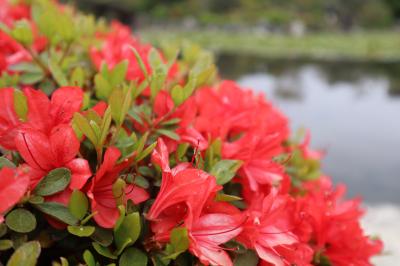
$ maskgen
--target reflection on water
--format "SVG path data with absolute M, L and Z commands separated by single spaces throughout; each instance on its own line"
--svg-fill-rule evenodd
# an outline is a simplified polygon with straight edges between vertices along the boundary
M 362 194 L 367 202 L 391 202 L 400 203 L 400 98 L 397 93 L 400 82 L 396 81 L 400 75 L 400 64 L 384 65 L 373 65 L 344 63 L 340 64 L 331 64 L 311 62 L 265 62 L 265 60 L 222 56 L 218 60 L 221 70 L 221 75 L 225 78 L 236 79 L 243 85 L 264 93 L 290 118 L 293 130 L 303 127 L 310 128 L 313 136 L 313 146 L 327 150 L 327 155 L 324 161 L 324 170 L 333 177 L 336 182 L 345 181 L 348 185 L 350 195 L 357 195 Z

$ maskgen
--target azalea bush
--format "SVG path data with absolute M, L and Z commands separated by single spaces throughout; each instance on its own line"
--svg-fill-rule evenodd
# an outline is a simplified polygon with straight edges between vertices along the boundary
M 382 250 L 381 240 L 364 235 L 359 220 L 363 213 L 359 199 L 345 199 L 345 185 L 334 186 L 330 178 L 320 171 L 322 153 L 309 148 L 310 134 L 291 134 L 287 118 L 265 98 L 241 87 L 233 81 L 221 80 L 211 54 L 190 43 L 176 44 L 168 43 L 157 49 L 133 36 L 129 28 L 117 22 L 109 24 L 52 1 L 9 1 L 0 0 L 0 149 L 0 264 L 9 265 L 192 265 L 299 265 L 370 265 L 370 258 Z

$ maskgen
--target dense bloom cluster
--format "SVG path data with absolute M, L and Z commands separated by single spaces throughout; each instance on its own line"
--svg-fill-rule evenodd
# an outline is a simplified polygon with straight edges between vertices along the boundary
M 116 22 L 109 26 L 52 1 L 0 1 L 0 151 L 0 248 L 0 262 L 15 261 L 29 265 L 46 265 L 61 259 L 61 265 L 84 263 L 89 266 L 116 263 L 123 265 L 170 265 L 325 265 L 370 265 L 370 258 L 382 251 L 381 240 L 364 235 L 359 220 L 363 213 L 359 199 L 345 199 L 345 185 L 334 186 L 329 177 L 320 172 L 319 162 L 323 154 L 309 148 L 310 136 L 308 132 L 301 142 L 292 140 L 287 118 L 262 96 L 242 88 L 233 81 L 219 79 L 209 53 L 187 45 L 183 47 L 179 57 L 172 57 L 133 36 L 129 28 Z M 22 256 L 27 251 L 32 256 Z

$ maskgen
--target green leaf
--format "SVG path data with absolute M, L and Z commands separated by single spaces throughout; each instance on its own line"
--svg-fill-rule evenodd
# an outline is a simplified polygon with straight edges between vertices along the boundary
M 132 244 L 137 240 L 139 236 L 141 231 L 141 227 L 140 216 L 138 212 L 133 212 L 135 213 L 128 214 L 123 221 L 119 227 L 114 233 L 115 242 L 118 250 L 121 252 L 125 246 Z
M 216 196 L 215 200 L 218 201 L 230 202 L 235 201 L 242 200 L 242 198 L 237 196 L 225 194 L 223 193 L 218 193 Z
M 234 266 L 257 266 L 259 261 L 259 259 L 257 255 L 254 251 L 250 250 L 249 249 L 246 253 L 237 255 L 234 261 Z
M 24 244 L 19 247 L 12 255 L 9 260 L 7 264 L 7 266 L 35 266 L 41 250 L 40 245 L 38 241 L 32 241 Z
M 69 210 L 74 217 L 80 220 L 85 216 L 88 210 L 89 206 L 89 202 L 85 194 L 85 193 L 82 192 L 78 190 L 74 190 L 71 195 L 70 200 L 68 206 Z
M 96 266 L 96 262 L 94 257 L 92 253 L 88 250 L 85 250 L 83 254 L 83 258 L 85 262 L 87 265 L 88 266 Z
M 36 195 L 31 195 L 28 200 L 30 202 L 28 203 L 35 204 L 39 204 L 44 202 L 44 197 Z
M 178 124 L 181 120 L 180 118 L 172 118 L 172 119 L 165 121 L 159 124 L 165 126 L 170 126 Z
M 20 20 L 15 23 L 14 27 L 11 32 L 12 37 L 19 42 L 24 45 L 31 45 L 33 41 L 33 35 L 31 27 L 28 21 L 26 20 Z
M 68 226 L 67 228 L 68 232 L 74 235 L 81 237 L 87 237 L 91 236 L 94 232 L 95 231 L 95 227 L 93 226 Z
M 77 113 L 74 114 L 73 122 L 82 133 L 83 134 L 93 143 L 96 148 L 98 144 L 98 139 L 96 134 L 89 122 L 83 115 L 77 112 Z
M 138 162 L 142 160 L 146 157 L 153 151 L 157 144 L 157 141 L 155 142 L 150 145 L 144 150 L 136 157 L 135 161 Z
M 70 182 L 71 178 L 71 173 L 69 169 L 65 168 L 58 168 L 51 171 L 39 182 L 34 191 L 36 195 L 43 196 L 48 196 L 62 191 L 67 187 Z
M 32 231 L 36 228 L 36 224 L 37 224 L 35 216 L 29 211 L 25 209 L 19 208 L 14 210 L 13 210 L 7 215 L 5 220 L 8 227 L 14 231 L 15 231 L 19 233 L 27 233 Z
M 114 183 L 112 186 L 112 189 L 113 195 L 116 201 L 117 206 L 119 205 L 123 205 L 125 201 L 124 202 L 125 196 L 125 190 L 126 184 L 124 180 L 120 178 L 118 178 Z
M 67 86 L 68 84 L 67 78 L 66 77 L 61 68 L 56 61 L 52 59 L 51 61 L 50 59 L 48 63 L 49 69 L 53 77 L 59 86 Z
M 103 145 L 106 139 L 109 132 L 110 127 L 112 118 L 111 112 L 111 108 L 109 107 L 108 107 L 105 112 L 101 123 L 101 131 L 99 143 L 101 145 Z
M 85 79 L 85 74 L 84 70 L 80 67 L 76 67 L 73 71 L 71 75 L 70 82 L 72 86 L 82 87 L 84 85 Z
M 42 80 L 43 80 L 44 76 L 44 74 L 42 73 L 23 73 L 20 77 L 20 82 L 23 84 L 29 85 L 37 83 Z
M 14 168 L 16 167 L 15 164 L 6 158 L 4 157 L 0 157 L 0 169 L 4 168 L 2 167 Z
M 126 249 L 119 259 L 119 265 L 122 266 L 145 266 L 148 264 L 148 260 L 147 255 L 138 249 L 132 247 L 127 249 Z
M 170 240 L 171 250 L 169 250 L 169 255 L 164 258 L 169 259 L 174 259 L 181 253 L 186 251 L 189 247 L 189 243 L 188 233 L 187 229 L 183 227 L 178 227 L 180 228 L 175 228 L 171 231 Z M 167 249 L 168 251 L 168 246 L 167 245 Z
M 228 183 L 236 174 L 237 170 L 241 167 L 242 163 L 241 161 L 235 160 L 221 160 L 214 165 L 211 170 L 210 173 L 212 175 L 216 178 L 217 184 L 222 185 Z
M 41 68 L 36 64 L 34 63 L 23 62 L 21 63 L 15 64 L 10 66 L 9 69 L 14 71 L 21 72 L 39 73 L 41 73 L 43 72 Z
M 113 255 L 109 249 L 109 248 L 102 246 L 99 244 L 95 242 L 92 243 L 92 244 L 95 250 L 101 255 L 108 258 L 113 259 L 117 259 L 117 256 Z
M 147 80 L 148 76 L 147 68 L 146 68 L 144 63 L 141 57 L 137 51 L 134 47 L 130 46 L 129 48 L 131 49 L 134 54 L 137 61 L 141 70 Z
M 94 81 L 95 81 L 95 90 L 96 96 L 100 99 L 104 100 L 108 99 L 109 95 L 111 94 L 112 88 L 112 87 L 106 78 L 105 78 L 100 74 L 96 74 Z
M 95 230 L 95 232 L 91 235 L 91 239 L 95 241 L 102 246 L 106 247 L 111 245 L 113 241 L 113 235 L 111 230 L 108 230 L 100 227 L 96 227 Z
M 128 67 L 129 61 L 127 60 L 123 60 L 118 64 L 114 66 L 114 67 L 111 71 L 109 78 L 112 87 L 113 86 L 114 87 L 122 83 L 125 79 L 126 74 Z
M 4 236 L 7 232 L 7 227 L 5 223 L 0 223 L 0 238 Z
M 159 129 L 155 131 L 161 135 L 163 135 L 169 137 L 169 138 L 174 140 L 179 141 L 180 139 L 179 135 L 173 131 L 165 129 Z
M 139 175 L 136 175 L 134 179 L 134 184 L 145 189 L 149 188 L 150 185 L 148 180 L 145 178 Z
M 4 251 L 9 249 L 13 247 L 13 242 L 10 240 L 6 239 L 2 239 L 1 241 L 0 239 L 0 251 Z
M 53 202 L 46 202 L 42 203 L 33 205 L 38 209 L 44 213 L 49 215 L 60 221 L 65 223 L 69 225 L 77 225 L 79 221 L 69 212 L 68 208 L 63 205 L 59 203 Z
M 15 111 L 20 119 L 23 121 L 26 121 L 27 117 L 28 110 L 28 106 L 26 97 L 21 90 L 14 90 L 14 107 Z

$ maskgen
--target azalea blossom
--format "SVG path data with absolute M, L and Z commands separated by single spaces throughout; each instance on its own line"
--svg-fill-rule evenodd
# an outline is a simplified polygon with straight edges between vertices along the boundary
M 297 252 L 300 242 L 298 238 L 293 232 L 295 226 L 289 212 L 287 207 L 291 199 L 287 196 L 279 195 L 277 189 L 271 189 L 270 193 L 266 196 L 260 194 L 255 196 L 252 203 L 246 211 L 246 213 L 249 218 L 243 226 L 243 230 L 237 239 L 247 247 L 255 250 L 260 258 L 264 261 L 272 265 L 277 266 L 291 265 L 295 262 L 290 260 L 293 258 L 299 259 L 300 257 L 293 255 Z M 312 260 L 312 252 L 306 252 L 304 258 L 300 265 L 307 265 Z M 306 248 L 306 246 L 301 247 Z
M 103 162 L 92 180 L 88 189 L 87 194 L 91 201 L 91 209 L 94 214 L 94 219 L 97 224 L 105 228 L 112 228 L 115 224 L 119 216 L 119 212 L 117 205 L 116 197 L 113 193 L 112 187 L 124 167 L 124 164 L 117 164 L 117 161 L 121 154 L 119 150 L 114 147 L 109 147 L 105 153 Z M 128 184 L 125 188 L 125 193 L 117 196 L 122 198 L 125 203 L 130 199 L 133 203 L 138 204 L 148 199 L 149 195 L 145 190 L 132 184 Z
M 15 205 L 19 202 L 24 195 L 28 189 L 29 181 L 29 177 L 22 173 L 17 172 L 15 169 L 5 167 L 0 170 L 0 224 L 4 221 L 3 215 Z

